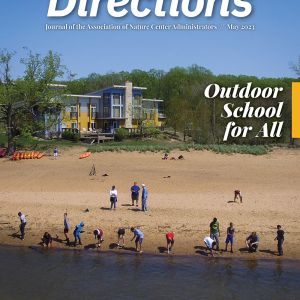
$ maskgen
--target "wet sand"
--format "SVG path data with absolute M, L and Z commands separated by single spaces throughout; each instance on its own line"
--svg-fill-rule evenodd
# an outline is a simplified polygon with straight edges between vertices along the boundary
M 300 216 L 299 182 L 300 176 L 300 150 L 278 149 L 264 156 L 238 155 L 225 155 L 208 152 L 172 152 L 171 156 L 185 155 L 183 161 L 161 160 L 162 153 L 99 153 L 83 160 L 77 159 L 84 149 L 74 148 L 70 150 L 61 151 L 58 159 L 54 160 L 51 156 L 38 160 L 9 161 L 5 159 L 0 159 L 0 243 L 9 245 L 38 246 L 45 231 L 49 231 L 54 238 L 53 247 L 74 249 L 65 245 L 63 231 L 63 213 L 67 210 L 72 225 L 71 236 L 74 226 L 82 221 L 86 222 L 85 231 L 82 235 L 83 246 L 76 247 L 76 249 L 94 248 L 93 230 L 98 227 L 104 230 L 103 250 L 109 250 L 117 240 L 116 232 L 119 227 L 139 226 L 145 235 L 143 251 L 154 254 L 164 251 L 165 243 L 165 233 L 171 230 L 175 232 L 174 255 L 205 255 L 203 238 L 209 235 L 209 224 L 214 216 L 220 221 L 221 235 L 221 249 L 225 247 L 226 229 L 229 222 L 233 222 L 236 230 L 234 254 L 219 252 L 215 256 L 250 258 L 274 258 L 276 254 L 276 224 L 282 224 L 285 231 L 284 258 L 299 259 L 300 226 L 298 221 Z M 130 188 L 134 180 L 149 187 L 149 212 L 144 213 L 137 208 L 131 206 Z M 249 254 L 239 248 L 244 248 L 244 241 L 251 231 L 257 231 L 261 241 L 258 253 Z M 16 233 L 19 225 L 18 210 L 27 214 L 27 223 L 25 240 L 21 242 Z M 116 185 L 119 195 L 117 211 L 110 211 L 109 192 L 112 185 Z M 233 202 L 234 189 L 241 189 L 243 196 L 243 204 Z M 126 233 L 126 246 L 129 252 L 133 251 L 134 243 L 130 241 L 132 235 L 128 229 Z M 94 163 L 98 174 L 92 177 L 88 174 Z M 109 176 L 103 177 L 106 172 Z

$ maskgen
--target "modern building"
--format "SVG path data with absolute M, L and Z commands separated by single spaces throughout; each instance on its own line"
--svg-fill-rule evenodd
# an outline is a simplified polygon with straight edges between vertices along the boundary
M 82 132 L 95 131 L 99 131 L 105 133 L 113 133 L 115 129 L 120 127 L 133 130 L 141 126 L 148 127 L 162 127 L 165 121 L 165 117 L 163 109 L 163 100 L 155 99 L 147 99 L 143 98 L 143 92 L 147 88 L 133 86 L 131 82 L 127 81 L 124 85 L 117 85 L 83 95 L 76 95 L 72 94 L 66 95 L 67 101 L 65 110 L 62 115 L 58 130 L 61 132 L 67 130 Z

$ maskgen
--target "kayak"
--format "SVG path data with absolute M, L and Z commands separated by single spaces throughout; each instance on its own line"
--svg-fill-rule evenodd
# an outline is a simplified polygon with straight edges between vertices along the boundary
M 83 159 L 89 157 L 91 154 L 91 152 L 87 152 L 85 153 L 80 155 L 79 159 Z

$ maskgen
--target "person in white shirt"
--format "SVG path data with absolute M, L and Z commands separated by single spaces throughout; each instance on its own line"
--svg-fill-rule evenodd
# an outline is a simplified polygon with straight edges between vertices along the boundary
M 116 209 L 117 195 L 117 191 L 115 187 L 116 186 L 112 186 L 112 189 L 110 191 L 110 200 L 111 204 L 110 209 L 114 208 L 115 209 Z
M 213 254 L 213 250 L 212 252 L 214 246 L 216 245 L 216 241 L 213 239 L 209 237 L 205 237 L 204 240 L 204 242 L 207 248 L 207 250 L 209 250 L 211 255 L 214 256 Z
M 25 232 L 25 227 L 27 222 L 26 219 L 25 215 L 21 212 L 19 212 L 18 215 L 20 219 L 20 233 L 21 233 L 20 235 L 20 239 L 23 240 L 24 240 Z

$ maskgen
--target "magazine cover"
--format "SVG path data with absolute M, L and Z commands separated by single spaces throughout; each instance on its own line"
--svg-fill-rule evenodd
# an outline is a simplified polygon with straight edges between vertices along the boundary
M 1 2 L 0 26 L 0 300 L 39 299 L 204 299 L 258 299 L 287 300 L 300 298 L 300 224 L 300 169 L 300 38 L 300 1 L 242 0 L 14 0 Z

